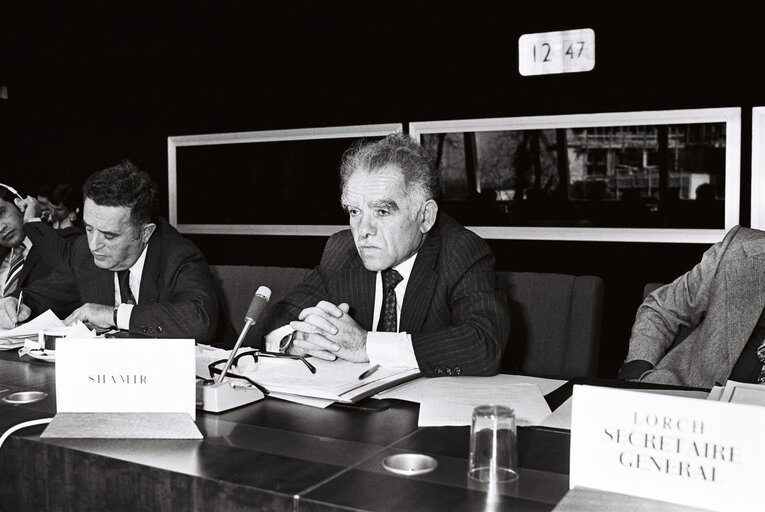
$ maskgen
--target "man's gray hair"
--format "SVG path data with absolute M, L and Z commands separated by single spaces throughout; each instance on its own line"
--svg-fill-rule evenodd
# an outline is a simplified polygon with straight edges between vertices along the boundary
M 422 203 L 430 199 L 436 199 L 439 191 L 439 178 L 435 168 L 434 157 L 432 153 L 408 135 L 401 133 L 393 133 L 378 141 L 359 140 L 355 143 L 344 153 L 340 169 L 341 187 L 344 191 L 346 183 L 355 171 L 362 170 L 371 173 L 378 171 L 388 166 L 395 166 L 399 168 L 403 175 L 407 192 L 410 197 L 420 199 Z

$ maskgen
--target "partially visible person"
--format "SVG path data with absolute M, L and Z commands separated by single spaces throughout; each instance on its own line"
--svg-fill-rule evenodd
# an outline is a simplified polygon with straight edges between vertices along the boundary
M 39 187 L 36 195 L 36 199 L 40 207 L 40 217 L 44 222 L 51 223 L 51 210 L 49 197 L 51 192 L 51 186 L 47 185 L 43 185 Z
M 765 382 L 765 309 L 765 232 L 736 225 L 729 231 L 721 242 L 716 243 L 705 252 L 700 262 L 684 275 L 648 295 L 638 309 L 625 361 L 619 373 L 619 379 L 707 388 L 724 383 L 729 379 L 742 382 Z
M 81 209 L 81 203 L 79 196 L 69 184 L 58 184 L 52 188 L 49 197 L 52 227 L 58 230 L 63 237 L 85 233 L 80 226 L 78 216 Z
M 11 296 L 0 300 L 0 328 L 6 328 L 51 308 L 67 325 L 79 320 L 100 328 L 117 328 L 127 330 L 132 334 L 172 338 L 193 338 L 199 342 L 208 342 L 214 336 L 218 315 L 218 302 L 210 271 L 203 255 L 192 242 L 184 238 L 165 220 L 157 216 L 158 194 L 156 185 L 149 175 L 127 160 L 118 165 L 96 172 L 87 179 L 83 187 L 85 236 L 78 238 L 62 264 L 56 267 L 48 277 L 38 280 L 23 288 L 24 301 L 17 319 L 17 300 Z
M 344 156 L 341 168 L 342 204 L 350 218 L 350 229 L 331 236 L 325 247 L 319 266 L 297 287 L 271 309 L 263 324 L 267 349 L 334 360 L 340 359 L 377 364 L 416 367 L 426 376 L 455 375 L 490 375 L 498 373 L 509 332 L 509 318 L 505 295 L 497 288 L 494 256 L 485 241 L 437 208 L 436 197 L 439 189 L 437 172 L 430 153 L 406 134 L 393 134 L 382 140 L 353 146 Z
M 14 189 L 0 184 L 0 297 L 17 295 L 20 288 L 48 275 L 61 260 L 61 239 L 50 227 L 40 222 L 40 207 L 36 200 L 28 195 L 25 199 Z M 45 235 L 37 236 L 39 226 L 50 231 Z

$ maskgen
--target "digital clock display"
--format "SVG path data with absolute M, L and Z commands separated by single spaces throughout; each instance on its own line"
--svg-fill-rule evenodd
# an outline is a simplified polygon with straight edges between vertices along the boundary
M 595 35 L 593 30 L 588 28 L 575 30 L 528 34 L 522 35 L 519 39 L 519 71 L 521 75 L 526 76 L 591 71 L 595 66 Z

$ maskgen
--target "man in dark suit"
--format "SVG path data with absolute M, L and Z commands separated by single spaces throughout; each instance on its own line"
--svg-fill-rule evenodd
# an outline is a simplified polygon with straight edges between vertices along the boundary
M 98 172 L 89 177 L 83 186 L 84 206 L 82 213 L 87 235 L 76 240 L 62 263 L 48 277 L 37 281 L 24 288 L 24 301 L 18 319 L 15 313 L 17 302 L 13 297 L 0 300 L 0 327 L 6 328 L 50 308 L 68 324 L 80 320 L 101 328 L 121 328 L 133 334 L 174 338 L 193 338 L 200 342 L 208 342 L 214 335 L 218 313 L 218 303 L 209 269 L 203 256 L 193 243 L 183 237 L 163 219 L 156 217 L 158 195 L 156 185 L 147 174 L 126 161 L 118 165 Z
M 439 186 L 432 158 L 425 148 L 405 134 L 393 134 L 378 142 L 357 145 L 344 154 L 341 170 L 342 204 L 350 218 L 350 229 L 330 236 L 319 265 L 300 285 L 272 308 L 264 322 L 267 348 L 295 354 L 308 354 L 330 360 L 339 358 L 353 361 L 416 367 L 425 375 L 490 375 L 498 373 L 509 330 L 509 320 L 505 295 L 496 287 L 493 254 L 485 241 L 439 210 L 435 199 Z

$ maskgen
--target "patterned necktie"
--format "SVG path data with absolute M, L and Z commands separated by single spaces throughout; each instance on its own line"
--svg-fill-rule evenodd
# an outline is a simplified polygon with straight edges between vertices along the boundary
M 132 292 L 129 285 L 130 270 L 120 270 L 122 271 L 117 271 L 120 291 L 121 302 L 125 304 L 130 304 L 135 305 L 136 301 Z
M 3 289 L 3 296 L 7 296 L 16 290 L 17 286 L 18 286 L 20 274 L 25 261 L 24 252 L 25 245 L 21 244 L 18 246 L 11 249 L 10 262 L 6 280 Z
M 757 350 L 757 355 L 760 362 L 764 364 L 760 371 L 757 381 L 756 383 L 765 384 L 765 340 L 762 341 Z
M 392 269 L 382 270 L 383 292 L 383 301 L 377 330 L 383 332 L 397 332 L 397 314 L 395 286 L 404 279 L 396 270 Z

